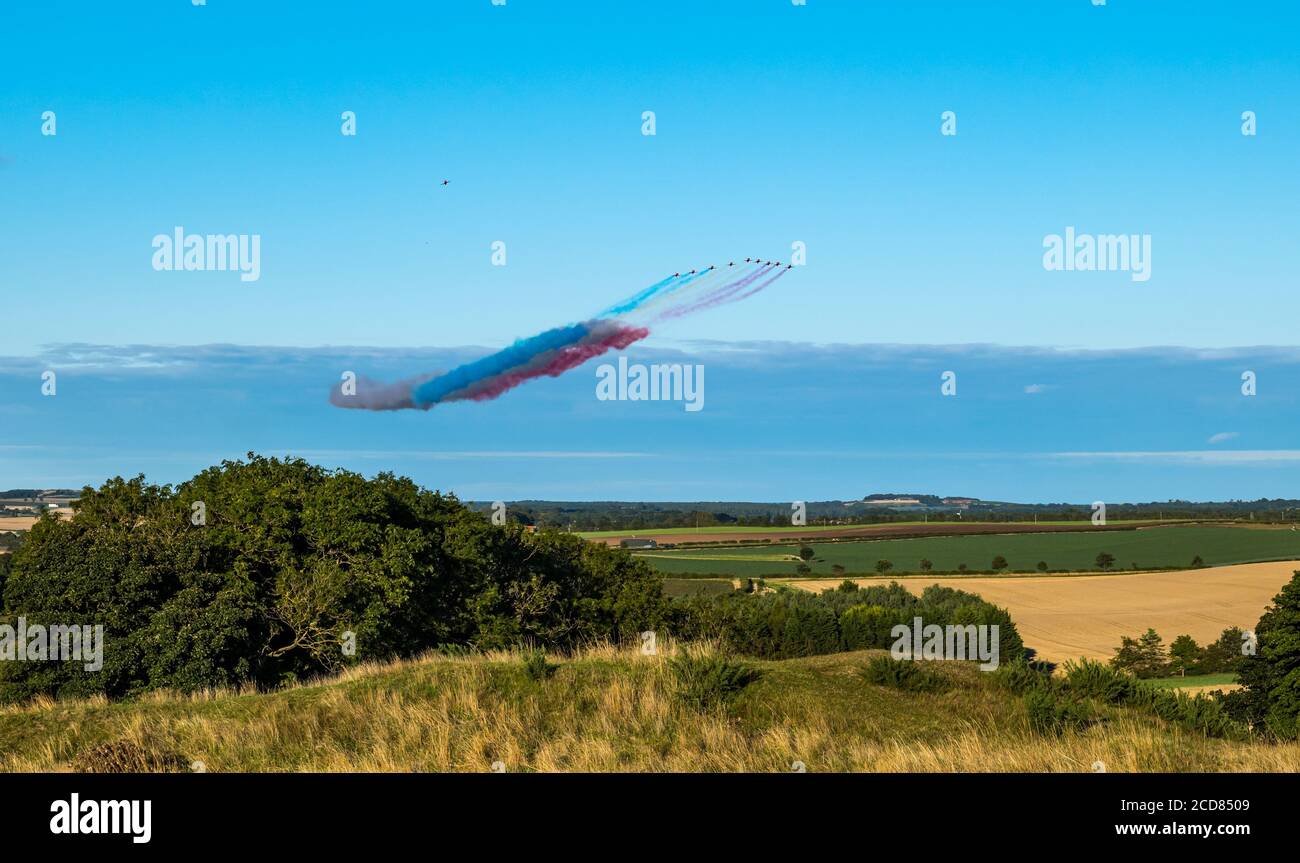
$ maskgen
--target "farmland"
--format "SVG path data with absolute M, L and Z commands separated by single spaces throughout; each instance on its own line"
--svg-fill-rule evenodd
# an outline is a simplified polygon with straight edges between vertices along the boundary
M 875 573 L 877 561 L 890 560 L 893 573 L 922 572 L 921 561 L 928 558 L 934 571 L 956 571 L 963 564 L 970 570 L 989 570 L 996 555 L 1006 557 L 1009 570 L 1031 572 L 1043 561 L 1051 571 L 1096 570 L 1096 556 L 1103 551 L 1114 556 L 1116 569 L 1188 567 L 1197 555 L 1208 566 L 1300 558 L 1300 531 L 1223 525 L 1185 525 L 1120 530 L 926 537 L 864 541 L 810 542 L 814 558 L 808 562 L 812 575 L 834 575 L 838 565 L 847 573 Z M 702 574 L 749 577 L 795 575 L 799 544 L 787 543 L 745 547 L 673 549 L 638 552 L 637 556 L 665 575 Z
M 1203 644 L 1217 638 L 1226 627 L 1252 629 L 1269 603 L 1300 566 L 1300 560 L 1174 571 L 1077 576 L 975 577 L 942 580 L 946 584 L 974 593 L 1008 610 L 1026 645 L 1037 650 L 1041 657 L 1056 662 L 1078 658 L 1109 659 L 1122 637 L 1137 635 L 1153 627 L 1167 642 L 1184 633 Z M 835 579 L 791 581 L 789 585 L 813 591 L 825 590 L 839 583 Z M 899 582 L 916 594 L 937 579 L 917 577 Z M 854 579 L 861 584 L 887 584 L 889 579 Z
M 1139 527 L 1175 523 L 1152 520 L 1113 521 L 1103 526 L 1095 526 L 1088 520 L 1004 522 L 971 521 L 901 521 L 869 524 L 789 526 L 715 526 L 700 528 L 681 527 L 645 529 L 636 531 L 622 530 L 579 532 L 579 536 L 592 541 L 615 545 L 626 539 L 654 540 L 659 543 L 683 545 L 729 543 L 785 543 L 802 540 L 864 539 L 992 534 L 1012 534 L 1054 532 L 1099 532 L 1131 530 Z

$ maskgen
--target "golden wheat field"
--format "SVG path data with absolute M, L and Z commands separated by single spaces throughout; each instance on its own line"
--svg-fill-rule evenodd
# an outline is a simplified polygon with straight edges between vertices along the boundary
M 1300 560 L 1171 571 L 1064 576 L 852 579 L 862 585 L 898 582 L 917 593 L 935 582 L 974 593 L 1008 610 L 1027 646 L 1036 649 L 1040 657 L 1055 662 L 1076 658 L 1109 659 L 1123 636 L 1135 636 L 1152 627 L 1168 642 L 1185 633 L 1202 645 L 1217 638 L 1225 628 L 1235 626 L 1252 631 L 1270 601 L 1300 568 Z M 789 585 L 817 592 L 836 586 L 843 579 L 791 580 Z

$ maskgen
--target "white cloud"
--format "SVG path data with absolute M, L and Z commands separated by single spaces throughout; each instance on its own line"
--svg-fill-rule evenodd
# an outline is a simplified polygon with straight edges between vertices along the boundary
M 1050 385 L 1044 384 L 1039 384 L 1031 384 L 1024 387 L 1024 392 L 1027 394 L 1039 394 L 1044 392 L 1051 388 Z
M 1138 463 L 1162 463 L 1212 465 L 1266 465 L 1284 463 L 1300 463 L 1300 450 L 1202 450 L 1198 451 L 1123 451 L 1101 452 L 1067 452 L 1051 453 L 1052 457 L 1076 460 L 1115 461 Z
M 1212 444 L 1216 444 L 1231 440 L 1239 436 L 1239 432 L 1223 432 L 1212 435 L 1208 440 L 1207 443 Z

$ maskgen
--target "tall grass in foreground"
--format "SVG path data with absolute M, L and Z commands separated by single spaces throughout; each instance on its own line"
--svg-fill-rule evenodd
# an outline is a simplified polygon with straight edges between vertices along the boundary
M 875 654 L 856 653 L 751 664 L 762 675 L 735 689 L 705 710 L 683 697 L 682 650 L 661 641 L 658 656 L 601 644 L 572 657 L 553 657 L 556 668 L 544 676 L 531 674 L 521 653 L 426 658 L 351 670 L 333 679 L 271 693 L 212 692 L 191 696 L 154 695 L 133 703 L 39 701 L 0 710 L 0 770 L 185 770 L 198 760 L 210 771 L 488 771 L 495 760 L 512 771 L 788 771 L 797 759 L 811 771 L 1089 771 L 1098 760 L 1110 771 L 1300 770 L 1300 744 L 1273 745 L 1211 739 L 1136 709 L 1101 704 L 1097 723 L 1047 736 L 1035 730 L 1023 701 L 965 663 L 933 663 L 952 683 L 945 693 L 919 693 L 865 683 L 860 672 Z M 696 654 L 698 668 L 725 668 L 728 660 L 706 645 Z M 702 679 L 735 680 L 732 672 L 701 672 Z

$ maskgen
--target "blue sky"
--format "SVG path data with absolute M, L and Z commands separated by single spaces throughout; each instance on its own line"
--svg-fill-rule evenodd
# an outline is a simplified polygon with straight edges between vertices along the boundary
M 1040 501 L 1295 495 L 1296 366 L 1294 340 L 1300 81 L 1294 5 L 1066 0 L 1011 2 L 579 2 L 267 3 L 178 0 L 130 4 L 46 2 L 0 17 L 0 486 L 77 484 L 140 471 L 170 482 L 246 449 L 299 451 L 370 472 L 391 468 L 471 497 L 816 499 L 899 489 Z M 406 416 L 353 415 L 323 403 L 341 362 L 378 376 L 412 375 L 587 315 L 675 270 L 751 254 L 786 259 L 795 240 L 807 244 L 809 263 L 758 297 L 657 330 L 636 355 L 707 362 L 708 408 L 685 417 L 676 405 L 595 403 L 592 368 L 529 385 L 497 402 Z M 153 271 L 151 238 L 179 224 L 193 232 L 260 234 L 262 278 L 244 283 L 233 273 Z M 1152 277 L 1043 270 L 1042 239 L 1071 225 L 1081 232 L 1151 235 Z M 938 366 L 959 371 L 959 396 L 937 401 Z M 1236 391 L 1242 368 L 1260 371 L 1260 395 L 1249 400 Z M 59 396 L 40 398 L 39 370 L 61 370 Z M 164 346 L 162 369 L 138 366 L 139 346 Z M 339 134 L 341 112 L 356 112 L 357 136 Z M 940 135 L 941 112 L 956 112 L 958 135 Z M 491 243 L 507 243 L 508 266 L 491 266 Z M 1240 134 L 1245 110 L 1257 112 L 1258 135 Z M 57 136 L 40 135 L 45 110 L 57 113 Z M 657 135 L 640 134 L 645 110 L 656 112 Z M 63 346 L 99 345 L 92 363 Z

